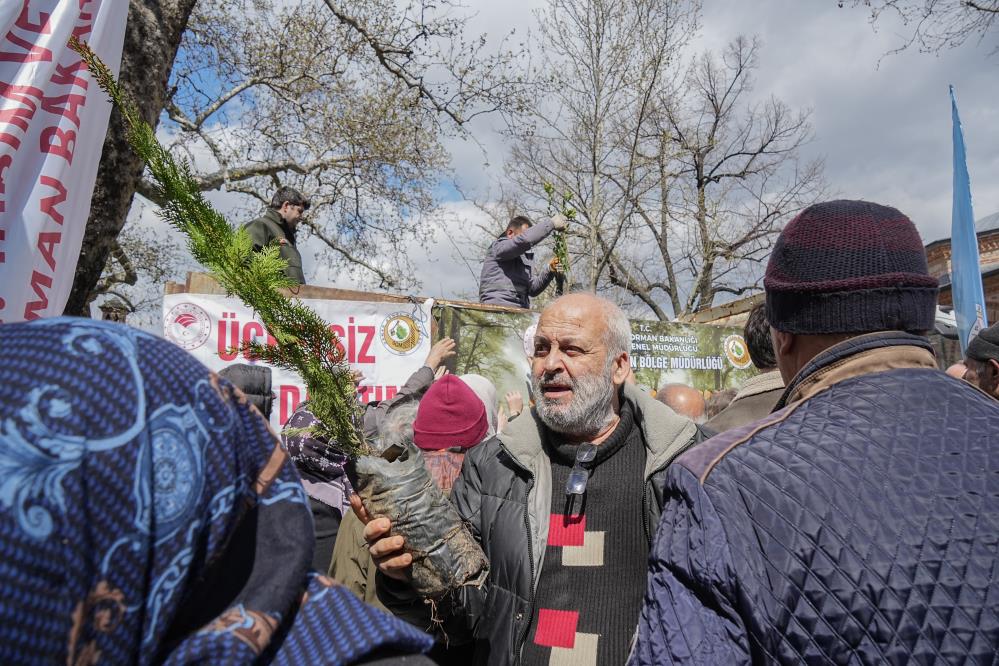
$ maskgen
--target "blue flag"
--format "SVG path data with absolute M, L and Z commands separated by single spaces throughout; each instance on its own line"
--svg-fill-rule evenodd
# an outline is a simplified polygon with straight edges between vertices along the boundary
M 964 138 L 953 87 L 949 86 L 952 105 L 953 135 L 953 197 L 951 251 L 951 270 L 954 311 L 963 355 L 971 339 L 987 326 L 984 294 L 980 269 L 979 253 L 973 211 L 969 176 L 967 168 Z

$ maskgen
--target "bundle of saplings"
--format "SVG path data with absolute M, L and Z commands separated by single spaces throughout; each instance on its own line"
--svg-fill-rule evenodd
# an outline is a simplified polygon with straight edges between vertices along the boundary
M 553 251 L 555 258 L 559 261 L 560 270 L 555 277 L 555 296 L 561 296 L 564 292 L 567 281 L 571 285 L 571 271 L 566 230 L 554 231 L 554 246 Z M 576 218 L 576 211 L 569 205 L 572 199 L 572 194 L 567 192 L 562 195 L 561 207 L 558 212 L 571 222 Z M 555 186 L 548 182 L 543 182 L 543 188 L 547 196 L 548 202 L 547 214 L 551 216 L 555 214 L 555 207 L 554 203 L 556 194 Z
M 392 521 L 393 533 L 403 536 L 413 559 L 412 572 L 414 589 L 425 598 L 438 599 L 465 584 L 482 585 L 488 570 L 486 558 L 457 513 L 429 475 L 418 449 L 410 443 L 392 447 L 378 456 L 378 448 L 363 437 L 361 408 L 352 376 L 339 341 L 326 322 L 300 300 L 289 298 L 283 290 L 295 286 L 285 275 L 286 262 L 280 258 L 277 244 L 254 253 L 251 239 L 244 229 L 232 227 L 203 197 L 185 161 L 178 161 L 156 140 L 154 131 L 140 116 L 134 103 L 119 87 L 111 72 L 89 47 L 73 37 L 70 45 L 79 53 L 101 88 L 107 92 L 126 122 L 129 143 L 146 164 L 162 202 L 159 215 L 186 236 L 191 253 L 231 295 L 235 295 L 258 313 L 276 345 L 245 342 L 240 349 L 253 357 L 298 373 L 309 389 L 310 409 L 318 420 L 308 434 L 346 453 L 356 463 L 356 489 L 370 517 L 386 516 Z

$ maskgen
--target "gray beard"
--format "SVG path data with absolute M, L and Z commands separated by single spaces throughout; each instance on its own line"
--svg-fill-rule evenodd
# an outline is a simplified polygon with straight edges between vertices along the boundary
M 590 375 L 577 379 L 572 379 L 567 376 L 560 377 L 559 381 L 568 384 L 572 390 L 572 396 L 568 405 L 561 405 L 554 401 L 546 399 L 542 390 L 543 380 L 555 378 L 552 376 L 532 377 L 532 386 L 535 398 L 535 409 L 542 422 L 551 430 L 558 433 L 581 438 L 595 437 L 614 419 L 613 400 L 615 389 L 612 379 L 613 365 L 605 371 L 604 376 Z

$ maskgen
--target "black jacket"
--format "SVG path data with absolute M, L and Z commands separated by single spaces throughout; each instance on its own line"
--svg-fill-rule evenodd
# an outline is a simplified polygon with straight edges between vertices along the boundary
M 272 371 L 270 367 L 245 364 L 233 364 L 222 369 L 218 374 L 232 383 L 244 393 L 249 401 L 261 412 L 265 419 L 270 420 L 274 395 L 272 389 Z
M 547 541 L 552 491 L 551 465 L 541 442 L 546 433 L 533 411 L 512 422 L 508 431 L 469 451 L 450 497 L 482 546 L 491 565 L 487 582 L 481 589 L 465 588 L 453 604 L 438 603 L 438 613 L 444 621 L 443 630 L 451 642 L 476 641 L 475 662 L 479 664 L 503 665 L 516 663 L 527 634 L 533 611 L 533 599 Z M 645 479 L 645 499 L 641 508 L 650 542 L 660 515 L 663 476 L 672 459 L 704 437 L 693 423 L 633 387 L 627 386 L 622 396 L 634 406 L 636 423 L 642 430 L 647 452 Z M 426 604 L 416 599 L 407 587 L 378 574 L 378 598 L 396 614 L 426 629 L 431 627 Z

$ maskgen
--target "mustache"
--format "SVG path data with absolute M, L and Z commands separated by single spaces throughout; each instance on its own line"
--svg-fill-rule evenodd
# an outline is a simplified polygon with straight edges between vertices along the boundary
M 575 381 L 571 378 L 567 377 L 562 374 L 546 373 L 538 378 L 537 383 L 542 388 L 546 388 L 552 386 L 566 386 L 571 388 L 575 386 Z

